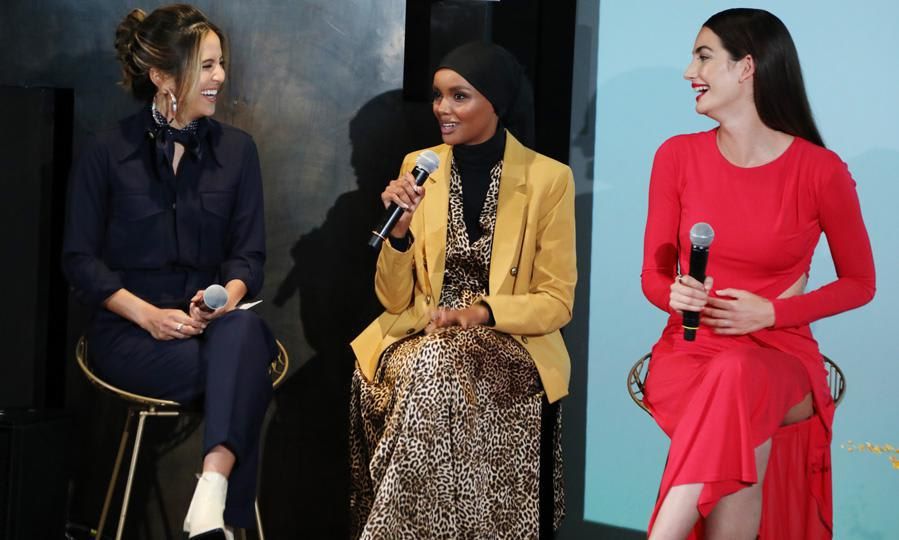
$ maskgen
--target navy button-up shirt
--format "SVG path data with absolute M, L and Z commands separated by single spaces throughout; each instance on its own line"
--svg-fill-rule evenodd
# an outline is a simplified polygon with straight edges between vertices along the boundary
M 224 284 L 233 279 L 241 279 L 248 289 L 247 297 L 256 296 L 262 287 L 265 244 L 262 184 L 257 149 L 251 137 L 239 129 L 208 119 L 200 120 L 198 152 L 184 152 L 176 176 L 151 134 L 155 127 L 148 108 L 120 122 L 117 127 L 93 137 L 72 172 L 63 253 L 63 269 L 78 298 L 95 308 L 121 287 L 160 307 L 184 307 L 196 291 L 216 282 Z

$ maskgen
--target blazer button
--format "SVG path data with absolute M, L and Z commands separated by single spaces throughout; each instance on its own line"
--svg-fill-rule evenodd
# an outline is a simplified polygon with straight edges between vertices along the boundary
M 518 268 L 516 267 L 512 267 L 510 271 L 510 273 L 512 276 L 516 276 L 518 272 Z
M 427 295 L 425 299 L 426 303 L 427 304 L 429 305 L 431 303 L 432 299 L 431 295 Z
M 524 344 L 526 344 L 528 343 L 528 339 L 527 336 L 523 336 L 522 335 L 521 340 Z
M 407 335 L 410 335 L 414 333 L 415 331 L 415 329 L 413 328 L 409 328 L 406 332 Z

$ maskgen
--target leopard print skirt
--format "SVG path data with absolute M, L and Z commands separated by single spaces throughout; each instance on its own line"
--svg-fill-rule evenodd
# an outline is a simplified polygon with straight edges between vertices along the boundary
M 482 326 L 466 329 L 454 327 L 429 335 L 417 335 L 392 345 L 384 354 L 373 382 L 366 382 L 357 371 L 353 379 L 351 414 L 352 518 L 353 537 L 368 539 L 525 539 L 538 537 L 540 514 L 539 508 L 541 412 L 545 399 L 534 363 L 525 349 L 509 336 Z M 554 493 L 553 524 L 557 529 L 564 511 L 561 477 L 560 413 L 555 418 L 553 489 Z

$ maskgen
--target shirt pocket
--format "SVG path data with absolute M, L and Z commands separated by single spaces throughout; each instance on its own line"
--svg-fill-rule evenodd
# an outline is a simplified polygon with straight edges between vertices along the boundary
M 108 256 L 114 265 L 128 268 L 141 267 L 151 267 L 159 264 L 164 260 L 169 249 L 173 233 L 173 222 L 170 209 L 161 201 L 148 194 L 123 194 L 112 198 L 112 217 L 108 231 Z

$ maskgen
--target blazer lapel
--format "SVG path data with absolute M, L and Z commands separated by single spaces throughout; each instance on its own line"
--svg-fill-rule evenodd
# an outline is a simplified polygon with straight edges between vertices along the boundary
M 428 274 L 431 288 L 431 294 L 435 296 L 434 303 L 438 302 L 444 274 L 449 206 L 449 192 L 451 161 L 451 146 L 445 145 L 437 150 L 440 158 L 440 166 L 429 178 L 426 182 L 426 192 L 423 202 L 423 213 L 425 237 L 424 242 L 426 270 Z
M 498 196 L 496 224 L 493 241 L 488 294 L 496 294 L 500 289 L 503 282 L 509 275 L 514 262 L 514 257 L 520 244 L 525 221 L 527 201 L 526 176 L 528 152 L 526 148 L 507 131 L 506 135 L 507 139 Z

